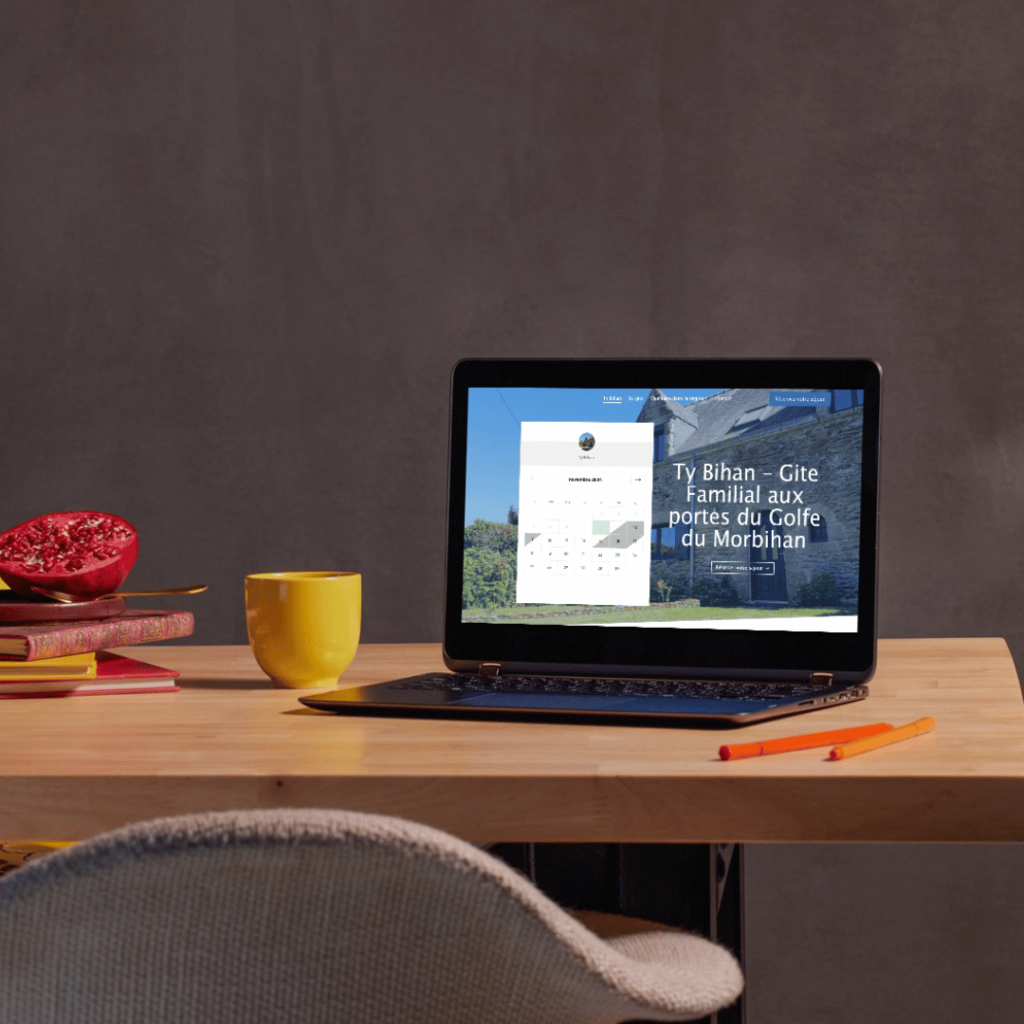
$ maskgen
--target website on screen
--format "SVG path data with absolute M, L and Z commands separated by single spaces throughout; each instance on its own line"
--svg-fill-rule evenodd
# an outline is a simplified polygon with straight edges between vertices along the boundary
M 469 622 L 681 628 L 850 632 L 857 631 L 860 530 L 863 392 L 847 390 L 697 389 L 599 390 L 542 388 L 470 388 L 468 417 L 462 621 Z

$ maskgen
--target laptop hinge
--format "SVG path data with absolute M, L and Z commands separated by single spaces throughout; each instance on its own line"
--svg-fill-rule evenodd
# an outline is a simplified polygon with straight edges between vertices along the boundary
M 478 675 L 486 677 L 498 676 L 501 668 L 500 663 L 481 663 L 478 668 Z
M 833 680 L 833 674 L 826 672 L 813 672 L 810 677 L 810 682 L 815 685 L 822 686 L 827 686 L 832 684 Z

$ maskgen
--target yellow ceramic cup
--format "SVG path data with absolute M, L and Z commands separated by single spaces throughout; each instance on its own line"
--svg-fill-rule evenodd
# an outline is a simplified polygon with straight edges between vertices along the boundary
M 361 619 L 361 575 L 353 572 L 313 571 L 309 572 L 276 572 L 247 575 L 245 579 L 245 600 L 248 637 L 257 662 L 277 686 L 296 688 L 335 687 L 339 677 L 351 664 L 359 642 Z

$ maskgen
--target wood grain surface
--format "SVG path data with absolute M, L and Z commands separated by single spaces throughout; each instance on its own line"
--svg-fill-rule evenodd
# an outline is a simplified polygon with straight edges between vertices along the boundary
M 327 806 L 389 813 L 424 821 L 476 841 L 656 842 L 981 841 L 1024 841 L 1024 709 L 1014 663 L 1000 638 L 883 640 L 869 700 L 734 730 L 337 716 L 303 708 L 293 691 L 274 689 L 245 647 L 146 646 L 146 659 L 181 670 L 180 693 L 6 702 L 0 715 L 0 835 L 9 838 L 76 839 L 135 820 L 169 814 L 240 807 Z M 848 760 L 830 763 L 824 749 L 723 763 L 716 754 L 721 743 L 762 739 L 882 721 L 900 724 L 928 715 L 938 721 L 934 733 Z M 364 645 L 342 682 L 353 686 L 443 667 L 437 644 Z

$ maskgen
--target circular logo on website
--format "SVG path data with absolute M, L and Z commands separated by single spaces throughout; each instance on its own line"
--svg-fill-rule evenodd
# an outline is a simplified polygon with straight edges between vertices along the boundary
M 589 433 L 583 433 L 579 438 L 578 443 L 580 448 L 584 451 L 590 451 L 594 446 L 596 442 L 593 434 Z

